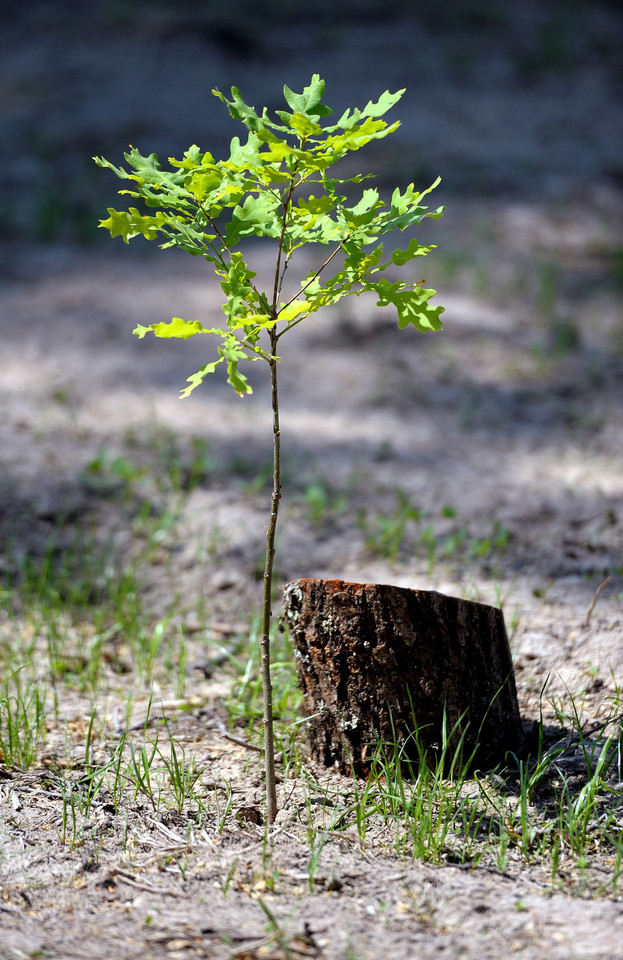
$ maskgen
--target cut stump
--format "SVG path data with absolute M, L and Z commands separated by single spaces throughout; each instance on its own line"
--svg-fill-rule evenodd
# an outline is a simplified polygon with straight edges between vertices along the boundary
M 502 612 L 494 607 L 433 592 L 378 584 L 363 584 L 332 580 L 301 579 L 285 585 L 284 613 L 294 649 L 299 679 L 304 693 L 312 758 L 325 766 L 365 776 L 380 745 L 398 743 L 404 759 L 417 762 L 423 757 L 433 766 L 439 757 L 448 766 L 456 758 L 486 768 L 504 760 L 507 751 L 520 752 L 523 738 L 511 656 Z

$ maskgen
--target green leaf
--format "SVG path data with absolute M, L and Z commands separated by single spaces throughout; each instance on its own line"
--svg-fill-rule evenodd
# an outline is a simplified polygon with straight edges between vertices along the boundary
M 313 118 L 331 115 L 333 111 L 322 103 L 325 87 L 325 81 L 320 78 L 319 74 L 314 74 L 311 79 L 310 84 L 306 86 L 301 94 L 296 94 L 285 84 L 283 90 L 286 101 L 293 111 Z
M 175 167 L 188 171 L 193 170 L 202 165 L 206 166 L 214 163 L 214 159 L 211 154 L 207 153 L 203 154 L 198 146 L 195 144 L 186 150 L 181 161 L 171 157 L 168 158 L 170 164 Z
M 388 219 L 382 224 L 381 233 L 385 233 L 393 231 L 397 229 L 403 231 L 409 227 L 419 224 L 426 217 L 436 218 L 441 217 L 445 208 L 441 207 L 432 212 L 427 212 L 427 208 L 420 206 L 401 215 L 393 218 Z
M 230 247 L 242 237 L 255 234 L 261 236 L 279 236 L 281 229 L 281 224 L 279 213 L 280 197 L 267 192 L 256 195 L 248 195 L 242 206 L 238 205 L 234 208 L 231 220 L 226 229 L 226 238 Z
M 293 238 L 300 239 L 302 244 L 311 240 L 317 242 L 328 243 L 340 240 L 348 231 L 330 215 L 336 209 L 337 204 L 333 197 L 325 195 L 317 198 L 312 194 L 306 198 L 300 198 L 297 205 L 291 208 L 292 220 L 289 226 L 289 235 Z
M 141 234 L 148 240 L 154 239 L 159 231 L 167 221 L 167 217 L 161 213 L 151 216 L 143 216 L 135 207 L 130 207 L 128 211 L 118 211 L 108 207 L 109 219 L 100 221 L 99 227 L 108 229 L 112 237 L 121 236 L 127 244 L 131 238 Z
M 268 150 L 263 151 L 262 158 L 266 163 L 271 164 L 292 163 L 296 161 L 309 161 L 313 159 L 313 154 L 307 151 L 302 150 L 292 145 L 285 141 L 275 141 L 268 144 Z
M 206 376 L 214 372 L 217 366 L 225 359 L 221 356 L 219 359 L 203 366 L 194 374 L 187 378 L 187 382 L 191 385 L 180 392 L 180 399 L 188 397 L 193 390 L 202 383 Z
M 388 280 L 384 279 L 368 286 L 370 290 L 375 289 L 379 297 L 377 306 L 385 306 L 392 304 L 396 307 L 399 319 L 398 326 L 403 330 L 409 323 L 422 332 L 441 330 L 442 324 L 439 317 L 445 308 L 439 306 L 435 307 L 429 305 L 428 300 L 436 294 L 435 290 L 418 287 L 414 289 L 405 288 L 404 284 L 400 282 L 393 283 Z
M 186 183 L 186 188 L 200 204 L 209 196 L 215 193 L 221 185 L 224 177 L 223 172 L 217 167 L 213 167 L 208 170 L 202 169 L 196 170 L 189 178 Z
M 228 371 L 227 382 L 233 386 L 238 396 L 243 396 L 253 392 L 245 376 L 239 372 L 238 367 L 239 362 L 244 359 L 251 360 L 251 359 L 235 336 L 227 337 L 219 349 L 219 352 L 226 362 Z
M 229 360 L 227 363 L 228 376 L 227 381 L 234 389 L 239 397 L 254 393 L 245 376 L 238 370 L 238 360 Z
M 441 182 L 441 176 L 438 176 L 434 182 L 429 187 L 422 191 L 419 195 L 419 199 L 422 199 L 426 195 L 436 188 Z
M 310 313 L 316 312 L 325 306 L 336 304 L 339 300 L 355 291 L 352 289 L 355 281 L 347 276 L 346 272 L 340 271 L 323 285 L 313 275 L 310 283 L 306 286 L 305 295 Z
M 379 199 L 379 195 L 377 189 L 369 189 L 364 191 L 360 200 L 353 208 L 341 207 L 340 212 L 346 222 L 352 230 L 362 226 L 371 224 L 375 218 L 376 211 L 384 204 Z
M 129 174 L 129 178 L 134 180 L 142 186 L 151 185 L 161 190 L 166 188 L 175 194 L 179 194 L 179 188 L 183 188 L 186 173 L 183 169 L 176 171 L 164 171 L 161 166 L 155 153 L 144 156 L 135 148 L 131 148 L 130 152 L 124 154 L 125 159 L 134 169 L 134 173 Z
M 415 191 L 413 183 L 410 183 L 403 194 L 398 187 L 393 192 L 391 200 L 391 213 L 394 218 L 407 212 L 413 206 L 417 204 L 419 200 L 419 195 Z
M 406 91 L 406 87 L 394 93 L 391 93 L 386 90 L 375 104 L 370 100 L 360 115 L 363 117 L 380 117 L 390 110 L 402 97 Z
M 365 276 L 371 272 L 376 272 L 375 269 L 378 265 L 383 252 L 383 244 L 379 243 L 371 252 L 364 254 L 361 248 L 361 243 L 353 241 L 349 241 L 343 244 L 344 248 L 347 252 L 347 256 L 344 265 L 346 274 L 354 280 L 362 280 Z
M 338 121 L 334 129 L 338 128 L 349 130 L 363 118 L 368 117 L 379 117 L 383 115 L 400 100 L 406 89 L 403 89 L 393 94 L 386 90 L 375 104 L 370 100 L 362 112 L 356 107 L 352 112 L 348 108 Z
M 221 284 L 227 294 L 241 297 L 247 297 L 252 291 L 249 281 L 256 276 L 255 272 L 251 271 L 244 260 L 242 253 L 236 252 L 231 255 L 231 261 L 227 275 L 226 289 L 225 284 Z
M 284 306 L 279 310 L 278 319 L 283 322 L 290 323 L 305 313 L 309 311 L 309 305 L 306 300 L 295 299 L 286 306 Z
M 309 139 L 309 137 L 322 135 L 323 131 L 322 127 L 303 113 L 295 112 L 289 119 L 290 126 L 301 140 Z
M 254 338 L 259 331 L 265 329 L 270 329 L 278 323 L 280 318 L 276 318 L 264 313 L 249 313 L 243 316 L 238 315 L 234 324 L 230 328 L 231 333 L 240 330 L 245 330 L 245 339 Z
M 391 259 L 393 263 L 399 266 L 403 266 L 411 260 L 417 257 L 427 255 L 431 250 L 435 248 L 435 245 L 425 246 L 419 244 L 417 239 L 413 238 L 409 243 L 406 249 L 397 249 L 393 251 Z
M 244 396 L 253 392 L 245 376 L 239 372 L 238 367 L 239 362 L 244 359 L 251 360 L 256 359 L 247 355 L 243 346 L 234 335 L 224 334 L 224 339 L 219 349 L 219 359 L 204 365 L 186 381 L 191 385 L 181 391 L 180 397 L 185 398 L 210 374 L 214 372 L 221 362 L 225 362 L 228 370 L 227 382 L 233 386 L 238 396 Z
M 216 89 L 212 90 L 213 95 L 222 101 L 228 108 L 231 116 L 235 119 L 240 119 L 249 130 L 256 132 L 264 127 L 265 123 L 266 109 L 264 109 L 263 116 L 259 117 L 254 107 L 247 105 L 242 99 L 239 89 L 233 85 L 231 89 L 232 100 L 228 101 L 224 95 Z
M 92 159 L 99 167 L 112 170 L 120 179 L 129 179 L 129 174 L 121 167 L 117 167 L 103 157 L 94 156 Z
M 412 182 L 403 193 L 397 187 L 393 192 L 391 200 L 391 214 L 385 221 L 382 232 L 386 232 L 396 229 L 403 230 L 407 227 L 418 223 L 426 217 L 437 219 L 443 215 L 445 207 L 442 206 L 430 212 L 428 207 L 420 205 L 420 200 L 440 183 L 442 179 L 438 177 L 430 187 L 420 193 L 416 193 Z
M 375 120 L 367 117 L 364 122 L 345 129 L 343 133 L 328 135 L 324 142 L 329 154 L 333 154 L 330 162 L 334 162 L 348 152 L 358 150 L 365 146 L 373 140 L 383 138 L 396 130 L 399 124 L 395 123 L 389 126 L 382 120 Z
M 226 168 L 238 171 L 255 171 L 264 164 L 264 160 L 259 151 L 261 147 L 267 141 L 254 132 L 250 132 L 246 143 L 242 144 L 238 137 L 233 137 L 230 144 L 230 155 L 229 160 L 222 163 Z M 262 132 L 268 134 L 267 130 Z
M 336 204 L 333 198 L 325 195 L 317 198 L 313 193 L 306 197 L 301 197 L 298 202 L 295 212 L 301 211 L 305 215 L 306 219 L 314 220 L 335 209 Z
M 161 338 L 172 338 L 187 339 L 199 333 L 206 333 L 221 332 L 205 329 L 199 321 L 188 322 L 178 317 L 173 317 L 170 322 L 161 322 L 145 326 L 138 324 L 133 333 L 141 339 L 149 332 L 153 332 L 156 337 Z
M 251 284 L 251 280 L 255 277 L 255 273 L 249 269 L 240 252 L 233 252 L 231 256 L 231 261 L 227 272 L 218 271 L 221 281 L 221 287 L 227 298 L 226 302 L 223 306 L 223 310 L 228 318 L 229 326 L 242 322 L 243 324 L 251 311 L 251 306 L 259 302 L 258 293 Z M 267 309 L 265 301 L 262 306 Z

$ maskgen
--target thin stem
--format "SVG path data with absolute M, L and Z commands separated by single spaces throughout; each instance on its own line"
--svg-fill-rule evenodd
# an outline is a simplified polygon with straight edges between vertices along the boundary
M 269 362 L 271 374 L 273 425 L 273 486 L 269 522 L 267 530 L 265 568 L 264 573 L 261 636 L 261 669 L 263 693 L 265 769 L 266 783 L 266 819 L 268 824 L 274 823 L 277 811 L 272 700 L 272 687 L 270 667 L 270 630 L 272 614 L 271 604 L 272 600 L 273 568 L 276 533 L 281 490 L 280 432 L 277 370 L 278 362 L 275 358 L 277 346 L 277 336 L 274 328 L 270 333 L 271 352 L 273 356 Z
M 281 492 L 280 439 L 278 388 L 278 361 L 276 357 L 278 338 L 275 326 L 269 332 L 271 357 L 269 363 L 271 374 L 271 390 L 273 421 L 273 485 L 270 514 L 267 532 L 263 593 L 261 639 L 261 670 L 263 694 L 265 769 L 266 787 L 266 816 L 267 824 L 273 823 L 277 812 L 272 695 L 270 652 L 270 629 L 272 617 L 272 588 L 276 533 Z M 283 215 L 276 262 L 273 292 L 272 317 L 276 320 L 277 314 L 282 252 L 290 202 L 295 188 L 295 182 L 293 174 L 283 205 Z
M 281 292 L 286 273 L 292 254 L 288 253 L 286 257 L 281 275 L 279 282 L 278 291 L 278 299 L 281 295 Z
M 224 250 L 226 250 L 231 260 L 232 256 L 231 251 L 227 244 L 226 240 L 213 218 L 207 212 L 200 202 L 197 208 L 201 210 L 218 237 Z M 258 300 L 268 312 L 269 306 L 265 297 L 249 279 L 249 285 L 258 298 Z M 225 270 L 226 266 L 225 259 L 211 240 L 210 245 L 214 251 L 217 258 Z
M 289 299 L 283 308 L 283 310 L 302 294 L 321 273 L 341 249 L 344 241 L 341 241 L 333 252 L 323 263 L 318 269 L 300 289 L 296 294 Z
M 268 826 L 274 822 L 277 812 L 274 736 L 270 650 L 270 630 L 272 619 L 272 597 L 274 556 L 279 507 L 281 496 L 281 475 L 277 345 L 280 335 L 274 326 L 269 331 L 271 356 L 268 361 L 271 373 L 271 385 L 273 440 L 273 484 L 269 522 L 267 527 L 261 627 L 261 669 L 263 696 L 264 742 L 266 793 L 266 819 Z M 278 300 L 283 279 L 290 255 L 286 254 L 283 275 L 281 269 L 284 240 L 290 205 L 296 184 L 294 172 L 287 192 L 283 200 L 283 214 L 275 270 L 271 317 L 276 321 L 278 314 Z M 324 269 L 341 247 L 341 243 L 317 272 L 316 277 Z M 314 277 L 301 289 L 306 290 Z
M 280 285 L 279 281 L 280 277 L 281 259 L 283 250 L 283 246 L 289 210 L 289 206 L 296 186 L 295 178 L 296 170 L 296 166 L 292 173 L 286 197 L 282 197 L 283 211 L 281 230 L 278 248 L 274 282 L 273 297 L 273 311 L 276 312 L 277 308 Z
M 310 315 L 309 312 L 300 316 L 293 321 L 291 321 L 280 331 L 276 337 L 277 341 L 283 336 L 283 334 L 288 332 L 304 320 Z

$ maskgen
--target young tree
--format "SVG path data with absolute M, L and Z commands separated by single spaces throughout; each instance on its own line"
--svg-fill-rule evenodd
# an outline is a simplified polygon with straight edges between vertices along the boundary
M 380 306 L 392 305 L 397 311 L 399 328 L 411 326 L 420 331 L 440 330 L 442 307 L 429 303 L 435 291 L 424 287 L 422 281 L 394 279 L 394 271 L 433 249 L 413 239 L 385 256 L 383 236 L 418 225 L 425 217 L 441 217 L 444 207 L 430 210 L 421 201 L 440 181 L 420 192 L 411 184 L 403 191 L 395 189 L 388 204 L 382 200 L 376 188 L 365 188 L 355 204 L 347 195 L 370 175 L 339 177 L 333 168 L 345 155 L 394 132 L 399 125 L 381 119 L 405 92 L 383 93 L 376 103 L 370 102 L 362 109 L 347 109 L 335 123 L 326 122 L 333 112 L 323 101 L 325 83 L 316 73 L 300 94 L 284 86 L 287 110 L 277 110 L 274 119 L 246 104 L 235 86 L 229 100 L 217 90 L 212 91 L 248 130 L 245 143 L 233 137 L 228 158 L 219 161 L 193 144 L 180 160 L 169 158 L 170 169 L 163 169 L 155 153 L 145 157 L 133 147 L 125 156 L 129 169 L 118 167 L 101 157 L 94 160 L 130 184 L 119 193 L 141 200 L 153 213 L 143 213 L 133 206 L 124 211 L 108 210 L 109 216 L 99 224 L 128 243 L 132 237 L 162 238 L 161 248 L 177 247 L 211 262 L 224 294 L 222 327 L 179 318 L 138 327 L 133 331 L 140 339 L 152 332 L 156 337 L 185 339 L 202 334 L 217 338 L 217 355 L 189 377 L 180 396 L 185 397 L 222 364 L 229 382 L 240 397 L 253 391 L 240 367 L 246 361 L 263 361 L 269 366 L 272 386 L 273 484 L 266 543 L 261 629 L 261 665 L 264 701 L 264 742 L 268 823 L 274 820 L 277 809 L 275 780 L 270 648 L 271 607 L 275 545 L 281 489 L 278 371 L 280 339 L 314 312 L 347 296 L 371 292 Z M 271 286 L 261 290 L 239 246 L 251 235 L 274 241 L 275 257 Z M 284 278 L 296 251 L 321 243 L 329 249 L 323 262 L 294 290 L 285 292 Z

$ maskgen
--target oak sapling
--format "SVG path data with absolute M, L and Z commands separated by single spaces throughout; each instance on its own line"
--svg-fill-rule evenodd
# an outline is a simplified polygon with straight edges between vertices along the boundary
M 225 322 L 211 326 L 179 318 L 135 327 L 135 335 L 187 339 L 204 333 L 217 340 L 215 356 L 189 377 L 181 396 L 186 397 L 222 364 L 228 381 L 240 397 L 253 392 L 241 367 L 245 361 L 264 361 L 270 369 L 272 389 L 273 451 L 273 484 L 266 543 L 261 630 L 261 663 L 264 703 L 264 741 L 268 824 L 274 820 L 277 811 L 275 781 L 270 654 L 271 604 L 275 543 L 281 487 L 278 379 L 279 340 L 309 316 L 347 296 L 370 292 L 376 296 L 378 306 L 394 306 L 400 329 L 411 325 L 422 332 L 440 330 L 442 307 L 430 305 L 435 291 L 424 287 L 422 281 L 394 279 L 395 270 L 432 250 L 414 239 L 384 255 L 383 236 L 415 226 L 426 217 L 440 218 L 444 208 L 429 210 L 421 201 L 440 181 L 419 192 L 411 183 L 405 190 L 395 189 L 388 204 L 373 187 L 364 189 L 355 204 L 347 195 L 370 174 L 340 178 L 332 169 L 345 155 L 394 132 L 399 125 L 381 119 L 399 100 L 405 91 L 384 92 L 376 103 L 370 102 L 362 109 L 347 109 L 335 123 L 326 122 L 333 112 L 323 101 L 325 82 L 315 73 L 301 94 L 284 87 L 287 110 L 276 110 L 274 119 L 244 102 L 238 89 L 232 86 L 230 101 L 218 89 L 212 92 L 249 131 L 245 142 L 233 137 L 228 158 L 220 161 L 193 144 L 180 160 L 169 157 L 169 169 L 163 169 L 155 153 L 145 157 L 134 147 L 125 155 L 129 170 L 99 158 L 94 161 L 130 183 L 120 193 L 141 200 L 153 213 L 140 212 L 134 205 L 123 211 L 111 209 L 99 225 L 127 242 L 140 234 L 148 240 L 162 238 L 161 248 L 178 247 L 211 263 L 223 290 Z M 250 235 L 273 239 L 275 247 L 274 270 L 268 290 L 261 289 L 239 246 Z M 283 287 L 288 267 L 297 250 L 323 243 L 328 248 L 325 260 L 291 291 Z

